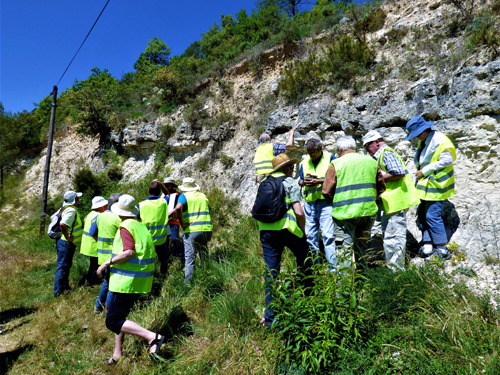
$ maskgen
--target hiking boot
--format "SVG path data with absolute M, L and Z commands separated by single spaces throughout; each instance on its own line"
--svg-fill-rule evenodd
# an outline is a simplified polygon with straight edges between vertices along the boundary
M 435 249 L 433 253 L 434 253 L 440 258 L 444 260 L 448 260 L 452 258 L 452 255 L 448 250 L 444 251 L 441 250 L 437 248 L 438 249 Z

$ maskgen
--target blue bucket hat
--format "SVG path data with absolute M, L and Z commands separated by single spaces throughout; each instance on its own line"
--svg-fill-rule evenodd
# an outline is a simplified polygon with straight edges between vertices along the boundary
M 424 118 L 419 116 L 420 117 L 415 117 L 409 121 L 406 125 L 406 129 L 407 133 L 406 138 L 408 141 L 420 135 L 424 131 L 430 128 L 434 125 L 433 121 L 426 122 Z

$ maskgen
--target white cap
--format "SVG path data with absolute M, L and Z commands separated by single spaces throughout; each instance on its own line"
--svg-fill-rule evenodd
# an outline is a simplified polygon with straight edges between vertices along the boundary
M 371 130 L 362 137 L 363 146 L 364 146 L 368 143 L 383 138 L 379 132 L 375 130 Z
M 136 204 L 135 198 L 127 194 L 123 194 L 125 195 L 120 196 L 119 200 L 111 206 L 111 211 L 116 214 L 120 216 L 129 217 L 135 217 L 139 214 L 139 210 L 137 209 Z
M 75 203 L 76 197 L 80 197 L 82 196 L 82 192 L 66 191 L 63 196 L 65 203 L 65 204 L 70 205 Z
M 108 201 L 102 197 L 100 196 L 95 196 L 92 200 L 92 204 L 91 208 L 92 210 L 97 209 L 104 206 L 108 204 Z

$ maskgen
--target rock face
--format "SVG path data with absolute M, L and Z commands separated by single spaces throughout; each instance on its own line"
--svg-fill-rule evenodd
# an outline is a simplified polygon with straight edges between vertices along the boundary
M 480 67 L 469 67 L 459 72 L 446 83 L 441 84 L 431 79 L 423 79 L 410 86 L 406 92 L 390 94 L 383 90 L 366 93 L 349 104 L 332 100 L 329 96 L 317 95 L 296 106 L 280 108 L 269 117 L 265 131 L 271 134 L 282 134 L 296 124 L 298 132 L 310 136 L 315 134 L 321 138 L 327 150 L 334 152 L 334 140 L 341 134 L 353 135 L 361 147 L 360 137 L 371 129 L 377 129 L 383 136 L 387 143 L 396 149 L 405 160 L 411 173 L 415 172 L 413 157 L 416 145 L 405 140 L 405 123 L 413 117 L 421 115 L 436 122 L 434 128 L 446 134 L 454 143 L 457 149 L 457 159 L 454 165 L 455 170 L 457 195 L 450 199 L 460 220 L 460 225 L 452 240 L 462 247 L 468 249 L 469 259 L 476 261 L 488 256 L 498 257 L 500 246 L 500 219 L 500 165 L 500 115 L 500 91 L 498 84 L 500 77 L 500 61 L 495 61 Z M 421 236 L 414 223 L 415 214 L 413 209 L 408 212 L 408 220 L 411 231 L 418 240 Z M 449 211 L 447 220 L 456 221 L 455 212 Z M 298 136 L 297 143 L 302 144 L 304 137 Z

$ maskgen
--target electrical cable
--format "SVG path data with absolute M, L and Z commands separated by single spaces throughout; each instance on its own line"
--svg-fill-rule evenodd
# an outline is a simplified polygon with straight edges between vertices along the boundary
M 56 86 L 58 86 L 60 82 L 69 68 L 75 58 L 84 44 L 90 34 L 107 6 L 110 0 L 107 0 L 106 4 L 105 5 L 94 23 L 87 35 L 80 46 L 77 51 L 68 65 L 66 69 L 59 80 Z

